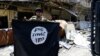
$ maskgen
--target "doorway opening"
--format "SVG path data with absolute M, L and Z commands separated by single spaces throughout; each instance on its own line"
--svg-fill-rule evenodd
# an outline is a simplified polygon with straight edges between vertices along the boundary
M 24 20 L 24 18 L 25 16 L 27 20 L 28 19 L 33 16 L 33 13 L 31 12 L 18 12 L 18 20 Z
M 8 21 L 7 16 L 0 16 L 0 29 L 4 28 L 8 28 Z

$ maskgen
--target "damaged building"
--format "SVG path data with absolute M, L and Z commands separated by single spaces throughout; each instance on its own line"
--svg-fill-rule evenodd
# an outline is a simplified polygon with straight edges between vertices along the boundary
M 0 4 L 0 9 L 1 7 L 0 12 L 1 10 L 0 15 L 3 19 L 4 17 L 7 23 L 8 22 L 7 24 L 6 22 L 7 27 L 11 27 L 11 20 L 16 18 L 17 17 L 19 18 L 17 19 L 23 20 L 24 16 L 28 17 L 26 18 L 29 19 L 33 14 L 34 16 L 34 11 L 36 7 L 40 6 L 41 7 L 42 6 L 44 10 L 44 16 L 46 16 L 46 18 L 50 19 L 54 18 L 59 19 L 63 19 L 67 21 L 73 20 L 74 21 L 76 21 L 77 18 L 76 18 L 77 16 L 74 10 L 73 9 L 74 5 L 78 2 L 70 1 L 67 3 L 66 4 L 66 0 L 64 1 L 60 0 L 62 1 L 57 1 L 59 0 L 55 1 L 57 0 L 52 1 L 52 0 L 50 2 L 46 1 L 44 2 L 40 2 L 40 3 L 32 1 L 33 2 L 29 1 L 21 2 L 17 2 L 11 1 L 13 2 L 9 1 L 1 1 Z M 74 17 L 75 18 L 75 19 L 74 19 L 71 19 Z M 65 12 L 67 13 L 64 13 Z
M 2 36 L 0 37 L 1 39 L 0 40 L 2 44 L 0 44 L 2 46 L 2 45 L 6 46 L 4 45 L 8 45 L 10 44 L 10 45 L 10 46 L 4 47 L 1 47 L 0 50 L 0 56 L 10 56 L 10 54 L 13 55 L 13 47 L 12 43 L 13 44 L 13 40 L 12 31 L 9 33 L 12 34 L 12 35 L 7 35 L 8 33 L 9 28 L 11 30 L 12 28 L 12 21 L 13 19 L 16 20 L 24 21 L 25 17 L 28 21 L 34 14 L 35 16 L 35 9 L 38 7 L 43 8 L 43 14 L 47 19 L 55 22 L 59 22 L 61 27 L 62 27 L 62 31 L 60 32 L 61 36 L 61 40 L 59 41 L 59 45 L 61 48 L 59 51 L 59 56 L 67 56 L 65 55 L 72 56 L 92 56 L 90 50 L 91 50 L 90 45 L 90 36 L 91 32 L 90 28 L 91 26 L 90 22 L 91 18 L 90 9 L 91 5 L 91 1 L 87 0 L 40 0 L 42 1 L 38 0 L 7 0 L 9 1 L 0 0 L 0 27 L 1 33 L 0 33 Z M 2 39 L 3 36 L 7 36 L 9 37 L 8 42 L 3 42 Z M 2 53 L 5 52 L 7 51 L 7 53 L 5 54 Z M 6 32 L 2 33 L 2 30 Z M 81 51 L 76 51 L 76 50 L 80 50 Z M 5 41 L 7 40 L 5 39 L 4 39 Z M 6 38 L 8 37 L 4 37 Z M 10 53 L 9 51 L 10 49 Z

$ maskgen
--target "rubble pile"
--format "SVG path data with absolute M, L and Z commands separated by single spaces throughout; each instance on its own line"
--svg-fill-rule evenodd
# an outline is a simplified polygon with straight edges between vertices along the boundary
M 10 56 L 10 55 L 14 50 L 14 49 L 13 45 L 10 46 L 0 47 L 0 56 Z
M 85 21 L 84 21 L 77 23 L 78 27 L 78 30 L 74 23 L 70 22 L 68 22 L 67 27 L 65 30 L 66 34 L 65 39 L 66 37 L 66 41 L 62 41 L 62 39 L 59 43 L 61 48 L 60 51 L 59 56 L 63 56 L 61 55 L 66 56 L 64 55 L 71 56 L 92 56 L 91 51 L 91 46 L 90 48 L 91 40 L 91 36 L 90 38 L 91 34 L 90 27 L 90 23 Z
M 67 46 L 71 46 L 68 44 L 72 44 L 77 45 L 83 47 L 91 49 L 90 48 L 90 44 L 91 36 L 90 38 L 91 33 L 89 25 L 91 25 L 89 23 L 85 21 L 82 21 L 78 23 L 80 25 L 78 29 L 76 29 L 76 25 L 75 27 L 74 23 L 70 22 L 67 23 L 67 28 L 65 30 L 66 36 L 65 37 L 67 42 L 65 46 L 64 44 L 65 42 L 66 41 L 62 41 L 64 43 L 61 44 L 61 41 L 60 43 L 60 45 L 63 45 L 66 47 Z M 80 31 L 79 29 L 80 27 Z M 84 26 L 83 27 L 83 25 L 84 25 Z

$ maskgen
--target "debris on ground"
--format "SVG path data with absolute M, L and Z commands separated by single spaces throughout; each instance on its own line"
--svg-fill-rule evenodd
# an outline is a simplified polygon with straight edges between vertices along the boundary
M 65 34 L 66 32 L 65 36 L 66 34 L 65 39 L 66 41 L 61 40 L 60 42 L 59 40 L 59 46 L 60 46 L 59 51 L 58 55 L 59 53 L 59 56 L 92 56 L 91 51 L 90 44 L 91 36 L 90 38 L 91 32 L 89 27 L 87 27 L 88 23 L 82 22 L 80 23 L 80 28 L 82 29 L 78 30 L 74 28 L 76 28 L 73 23 L 69 22 L 68 24 L 67 22 L 67 29 L 65 26 L 64 30 L 65 28 Z M 14 50 L 14 46 L 12 44 L 11 46 L 1 47 L 0 50 L 0 56 L 10 56 L 11 52 L 12 54 Z M 83 27 L 82 25 L 81 27 L 82 24 L 87 24 Z

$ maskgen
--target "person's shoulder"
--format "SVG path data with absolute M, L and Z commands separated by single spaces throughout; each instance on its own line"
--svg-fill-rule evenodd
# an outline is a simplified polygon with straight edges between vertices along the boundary
M 43 16 L 42 17 L 42 21 L 48 21 L 48 19 Z
M 28 20 L 36 20 L 36 17 L 38 16 L 33 16 Z
M 33 16 L 30 18 L 36 18 L 38 16 Z

